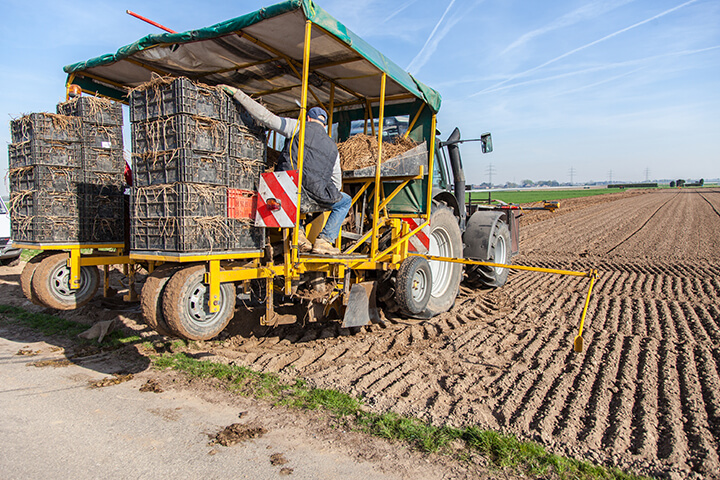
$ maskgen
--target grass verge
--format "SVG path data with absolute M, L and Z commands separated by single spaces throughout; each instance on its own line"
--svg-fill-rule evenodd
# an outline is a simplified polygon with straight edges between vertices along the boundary
M 507 203 L 520 204 L 539 202 L 546 200 L 550 201 L 591 196 L 602 195 L 612 193 L 618 193 L 619 190 L 607 189 L 580 189 L 576 190 L 539 190 L 515 191 L 491 192 L 492 199 L 499 200 Z M 488 192 L 473 192 L 465 194 L 468 201 L 471 195 L 474 203 L 488 200 Z
M 391 412 L 379 414 L 365 411 L 359 399 L 337 391 L 309 387 L 301 378 L 289 383 L 282 382 L 277 375 L 256 372 L 246 367 L 197 360 L 181 352 L 154 357 L 153 362 L 156 368 L 180 371 L 194 378 L 218 379 L 231 391 L 245 395 L 269 400 L 272 404 L 307 410 L 323 410 L 332 415 L 347 428 L 390 440 L 403 441 L 422 451 L 453 455 L 462 458 L 471 453 L 478 453 L 486 457 L 492 466 L 499 468 L 510 468 L 519 472 L 536 476 L 566 479 L 593 480 L 638 480 L 647 478 L 577 460 L 563 457 L 550 453 L 537 443 L 520 441 L 516 437 L 474 427 L 458 428 L 445 426 L 437 427 L 415 418 L 401 416 Z
M 45 335 L 56 335 L 73 338 L 81 342 L 90 343 L 97 343 L 93 340 L 78 339 L 77 335 L 90 328 L 90 326 L 67 320 L 61 318 L 56 316 L 46 314 L 29 312 L 21 308 L 2 304 L 0 304 L 0 314 L 17 323 L 39 331 Z M 136 335 L 129 336 L 118 330 L 110 333 L 103 341 L 103 346 L 119 346 L 141 342 L 141 338 Z

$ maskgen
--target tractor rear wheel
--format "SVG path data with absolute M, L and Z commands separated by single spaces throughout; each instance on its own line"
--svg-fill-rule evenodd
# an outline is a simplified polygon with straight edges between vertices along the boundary
M 506 264 L 510 264 L 511 260 L 511 242 L 510 233 L 507 224 L 499 220 L 488 243 L 489 248 L 487 261 L 494 263 Z M 506 283 L 509 271 L 508 268 L 484 266 L 473 266 L 467 270 L 467 280 L 469 284 L 496 288 L 502 286 Z
M 70 310 L 78 308 L 88 303 L 98 290 L 100 279 L 98 268 L 94 266 L 82 266 L 80 270 L 80 289 L 70 289 L 70 269 L 67 265 L 68 253 L 52 254 L 40 261 L 33 274 L 31 285 L 32 293 L 44 306 L 60 310 Z
M 178 269 L 178 265 L 166 264 L 155 269 L 147 278 L 141 293 L 141 309 L 143 317 L 148 325 L 154 330 L 161 335 L 171 336 L 172 333 L 164 318 L 162 307 L 163 294 L 166 286 L 171 277 Z
M 432 274 L 432 287 L 429 301 L 425 309 L 414 317 L 427 319 L 447 311 L 453 306 L 458 293 L 463 274 L 463 264 L 439 261 L 428 261 Z M 462 258 L 463 252 L 463 246 L 462 237 L 458 221 L 452 210 L 444 205 L 439 205 L 432 211 L 430 226 L 431 230 L 430 239 L 429 255 L 454 258 Z
M 37 267 L 42 260 L 50 255 L 50 252 L 44 251 L 28 260 L 20 276 L 20 286 L 25 297 L 33 303 L 37 305 L 44 306 L 36 296 L 32 293 L 32 278 Z
M 176 271 L 166 285 L 162 301 L 163 314 L 168 326 L 175 335 L 190 340 L 208 340 L 218 335 L 227 325 L 234 316 L 236 296 L 235 285 L 231 283 L 222 283 L 220 287 L 219 310 L 214 313 L 209 313 L 209 286 L 203 282 L 206 271 L 206 265 L 196 265 Z

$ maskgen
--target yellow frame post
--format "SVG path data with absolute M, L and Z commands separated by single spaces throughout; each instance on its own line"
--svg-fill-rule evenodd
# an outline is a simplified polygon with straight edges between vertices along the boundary
M 373 209 L 373 224 L 371 246 L 371 256 L 374 260 L 378 252 L 379 244 L 378 234 L 379 226 L 379 213 L 380 197 L 379 193 L 382 186 L 380 179 L 381 177 L 382 139 L 384 116 L 384 110 L 386 86 L 386 79 L 387 75 L 383 72 L 381 79 L 381 89 L 379 113 L 378 152 L 378 156 L 376 166 L 374 187 L 375 189 L 375 194 L 373 197 L 374 204 Z
M 334 106 L 335 92 L 335 84 L 333 83 L 330 87 L 329 112 L 328 110 L 328 136 L 332 137 L 333 115 Z

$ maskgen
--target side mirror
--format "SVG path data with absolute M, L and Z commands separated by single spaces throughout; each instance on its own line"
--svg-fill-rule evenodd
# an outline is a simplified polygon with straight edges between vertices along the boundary
M 489 153 L 493 151 L 492 138 L 490 133 L 485 133 L 481 135 L 482 153 Z

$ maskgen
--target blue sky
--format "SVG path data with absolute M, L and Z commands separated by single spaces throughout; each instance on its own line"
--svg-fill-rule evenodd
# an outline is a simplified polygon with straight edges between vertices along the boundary
M 496 151 L 482 156 L 475 143 L 462 146 L 468 183 L 484 182 L 491 163 L 494 183 L 527 179 L 569 181 L 572 167 L 575 182 L 612 180 L 643 181 L 649 168 L 649 178 L 720 178 L 720 0 L 556 0 L 548 3 L 535 0 L 324 0 L 318 4 L 397 63 L 443 94 L 443 105 L 437 121 L 444 138 L 457 126 L 466 138 L 492 131 Z M 269 5 L 274 1 L 101 1 L 3 0 L 0 9 L 3 27 L 0 33 L 0 111 L 7 120 L 34 111 L 52 111 L 64 95 L 64 65 L 111 52 L 157 29 L 124 14 L 128 8 L 178 31 L 206 26 Z M 0 132 L 4 146 L 10 141 L 8 123 Z M 0 171 L 7 169 L 7 149 L 0 156 Z

